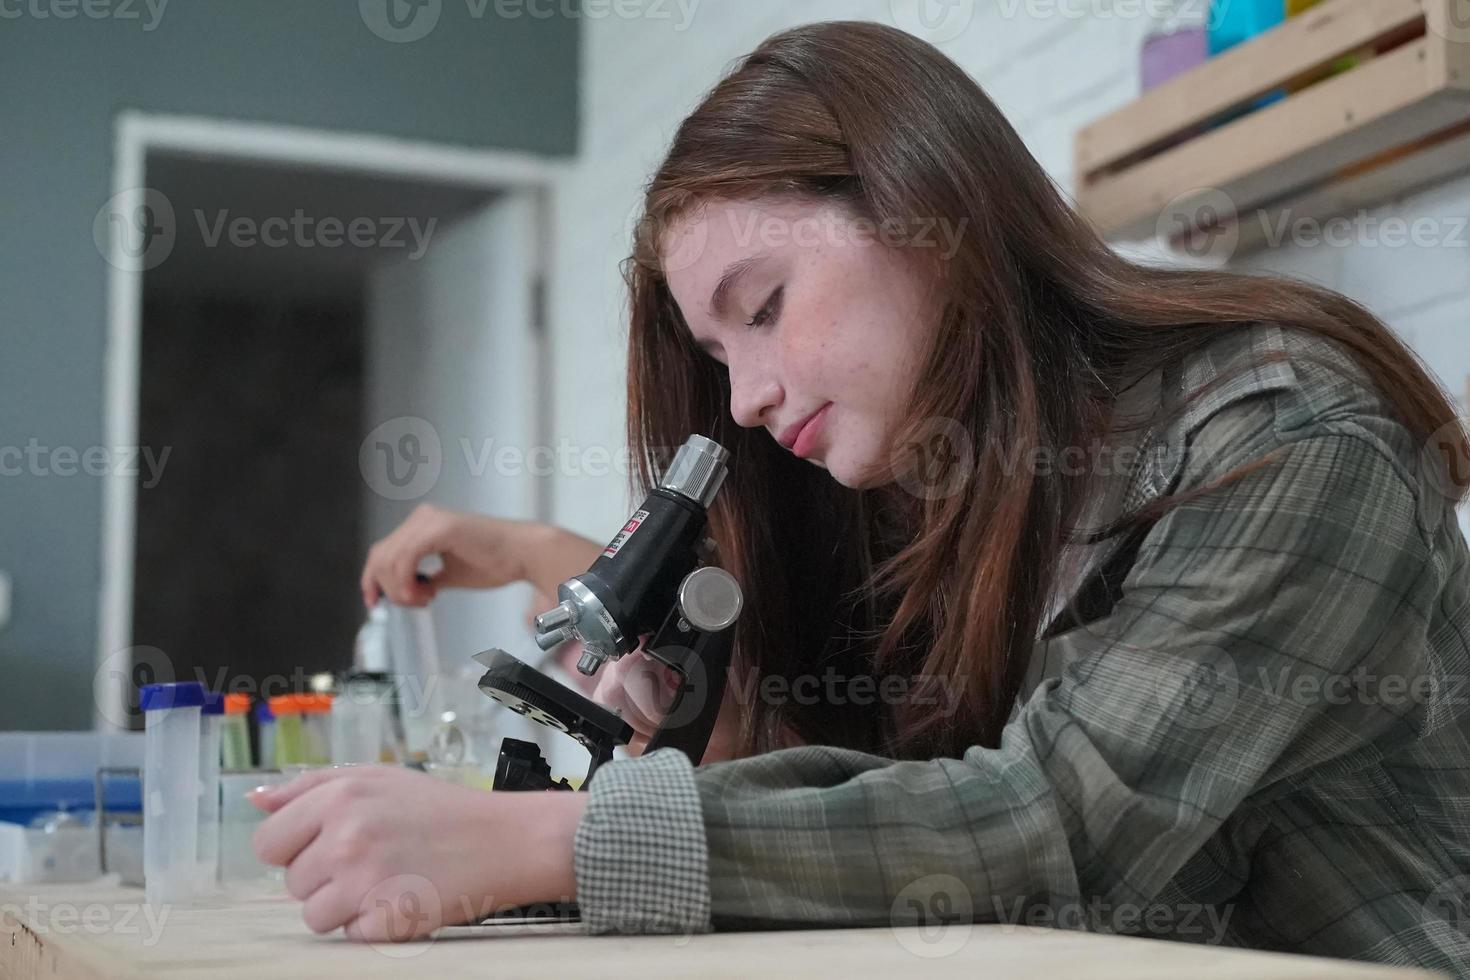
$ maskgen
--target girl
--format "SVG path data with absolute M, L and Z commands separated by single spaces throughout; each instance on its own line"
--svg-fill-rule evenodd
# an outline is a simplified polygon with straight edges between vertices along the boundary
M 639 461 L 634 500 L 654 483 L 668 450 L 699 431 L 731 450 L 731 472 L 711 515 L 718 556 L 747 592 L 728 700 L 704 766 L 668 750 L 607 764 L 585 793 L 480 794 L 404 770 L 314 773 L 258 796 L 270 815 L 255 838 L 261 858 L 281 865 L 311 929 L 400 939 L 509 906 L 575 898 L 592 932 L 1018 920 L 1453 969 L 1470 959 L 1464 900 L 1470 867 L 1470 717 L 1461 683 L 1470 669 L 1470 556 L 1454 520 L 1470 450 L 1451 403 L 1390 329 L 1344 296 L 1291 280 L 1143 267 L 1118 257 L 1067 205 L 995 106 L 957 66 L 914 37 L 871 23 L 823 23 L 773 35 L 721 81 L 682 125 L 650 185 L 627 274 L 631 290 L 628 437 Z M 546 591 L 590 565 L 601 545 L 549 528 L 424 509 L 368 556 L 363 593 L 423 604 L 440 588 L 531 580 Z M 635 653 L 607 667 L 597 696 L 622 708 L 646 738 L 667 688 L 643 684 L 648 658 Z M 429 551 L 447 556 L 444 576 L 417 587 L 411 572 Z

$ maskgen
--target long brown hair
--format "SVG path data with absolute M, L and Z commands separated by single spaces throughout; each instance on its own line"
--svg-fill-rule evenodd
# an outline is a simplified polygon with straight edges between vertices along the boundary
M 851 698 L 750 700 L 743 716 L 743 748 L 750 753 L 779 747 L 786 727 L 806 742 L 855 747 L 904 759 L 960 754 L 970 745 L 995 746 L 1016 697 L 1054 584 L 1062 548 L 1075 529 L 1087 489 L 1080 481 L 1005 465 L 1031 450 L 1082 445 L 1106 429 L 1117 393 L 1145 374 L 1234 329 L 1262 320 L 1300 327 L 1341 342 L 1388 396 L 1408 429 L 1421 440 L 1455 419 L 1455 408 L 1409 350 L 1369 311 L 1340 294 L 1285 278 L 1144 266 L 1118 256 L 1069 206 L 996 106 L 960 68 L 930 45 L 896 29 L 865 22 L 827 22 L 774 34 L 731 70 L 684 121 L 648 187 L 632 254 L 622 267 L 630 290 L 628 437 L 637 464 L 631 483 L 637 500 L 653 485 L 669 455 L 692 431 L 708 435 L 731 451 L 731 473 L 710 517 L 719 562 L 743 583 L 747 611 L 736 628 L 737 676 L 877 676 L 921 679 L 891 711 Z M 727 371 L 693 344 L 660 269 L 660 233 L 701 202 L 791 195 L 840 204 L 854 215 L 911 229 L 921 216 L 942 216 L 965 229 L 959 248 L 932 270 L 944 304 L 897 444 L 918 444 L 933 419 L 955 419 L 972 439 L 975 465 L 961 494 L 913 494 L 894 487 L 853 491 L 778 446 L 767 432 L 733 424 Z M 935 710 L 936 684 L 960 695 L 950 711 Z

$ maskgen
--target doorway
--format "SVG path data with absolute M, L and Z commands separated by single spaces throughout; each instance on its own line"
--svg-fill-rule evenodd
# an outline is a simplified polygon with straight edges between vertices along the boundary
M 474 466 L 480 445 L 543 445 L 548 425 L 544 316 L 539 307 L 554 164 L 507 154 L 245 124 L 129 115 L 120 120 L 115 196 L 111 205 L 107 424 L 111 445 L 140 447 L 136 474 L 109 478 L 105 485 L 99 662 L 130 661 L 124 672 L 100 671 L 114 689 L 99 692 L 99 725 L 127 718 L 128 681 L 141 658 L 159 679 L 201 678 L 217 687 L 243 676 L 265 694 L 299 688 L 309 674 L 346 668 L 362 613 L 355 583 L 366 548 L 424 502 L 524 519 L 545 519 L 549 500 L 535 473 L 502 473 Z M 433 609 L 443 657 L 466 657 L 490 645 L 515 646 L 527 597 L 513 588 L 484 595 L 445 596 Z M 379 446 L 399 447 L 411 435 L 424 467 L 403 482 L 402 460 L 376 456 Z

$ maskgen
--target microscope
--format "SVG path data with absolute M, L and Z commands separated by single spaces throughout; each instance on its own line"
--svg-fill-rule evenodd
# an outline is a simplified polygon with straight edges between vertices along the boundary
M 705 534 L 709 509 L 727 474 L 728 450 L 697 433 L 686 439 L 661 479 L 586 571 L 563 582 L 557 590 L 558 605 L 535 617 L 536 644 L 547 651 L 572 638 L 583 644 L 577 670 L 590 677 L 605 663 L 636 651 L 643 636 L 651 636 L 643 651 L 675 672 L 678 680 L 669 709 L 645 751 L 676 747 L 698 765 L 705 751 L 725 692 L 736 623 L 743 604 L 742 590 L 729 571 L 704 563 L 714 544 Z M 477 685 L 484 694 L 532 720 L 566 733 L 589 751 L 590 764 L 580 788 L 585 789 L 600 765 L 612 759 L 615 746 L 628 744 L 634 731 L 619 715 L 555 681 L 501 649 L 492 648 L 473 657 L 486 670 Z M 537 744 L 506 737 L 499 755 L 493 787 L 498 790 L 571 790 L 567 779 L 554 780 Z

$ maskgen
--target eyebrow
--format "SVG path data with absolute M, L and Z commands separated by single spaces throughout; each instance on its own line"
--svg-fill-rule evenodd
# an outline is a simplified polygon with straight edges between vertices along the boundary
M 711 318 L 720 319 L 724 317 L 729 294 L 734 287 L 749 270 L 758 265 L 764 260 L 764 256 L 756 255 L 737 260 L 726 267 L 720 280 L 712 292 L 708 311 Z

